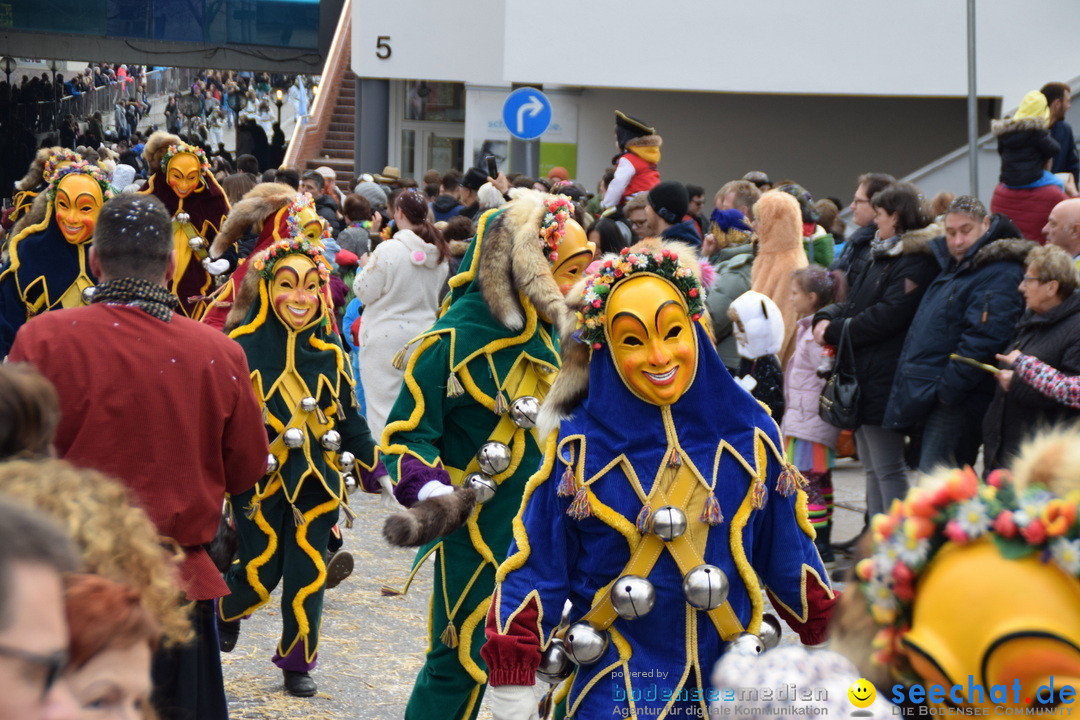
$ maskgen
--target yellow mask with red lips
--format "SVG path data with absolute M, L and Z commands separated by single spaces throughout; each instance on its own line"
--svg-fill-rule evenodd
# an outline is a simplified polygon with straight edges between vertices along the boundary
M 694 323 L 689 316 L 685 299 L 675 286 L 657 275 L 643 274 L 631 277 L 615 285 L 607 300 L 605 326 L 606 339 L 616 367 L 624 383 L 638 398 L 655 405 L 671 405 L 683 396 L 692 383 L 696 372 L 698 352 Z
M 98 182 L 91 176 L 79 173 L 70 173 L 62 177 L 57 184 L 54 202 L 54 211 L 57 223 L 65 239 L 71 244 L 77 244 L 89 241 L 92 237 L 98 216 L 104 201 L 102 189 Z
M 285 326 L 293 330 L 302 330 L 320 318 L 320 277 L 318 267 L 313 259 L 303 254 L 289 254 L 276 263 L 273 278 L 269 285 L 269 298 L 275 314 Z
M 198 191 L 202 183 L 200 162 L 197 156 L 188 152 L 180 152 L 169 160 L 166 175 L 166 181 L 178 197 L 183 199 Z
M 585 269 L 592 261 L 596 251 L 595 243 L 588 241 L 587 236 L 581 225 L 571 218 L 565 222 L 563 235 L 557 249 L 557 260 L 552 269 L 552 274 L 564 297 L 578 280 Z
M 297 226 L 300 228 L 300 234 L 312 243 L 319 247 L 323 246 L 324 221 L 313 207 L 306 206 L 299 211 Z

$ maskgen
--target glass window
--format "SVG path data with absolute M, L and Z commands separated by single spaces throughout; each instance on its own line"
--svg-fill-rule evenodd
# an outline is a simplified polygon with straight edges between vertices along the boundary
M 429 139 L 428 148 L 427 169 L 434 169 L 443 174 L 452 168 L 463 168 L 463 160 L 464 142 L 462 138 L 447 137 L 432 135 Z
M 416 164 L 415 160 L 416 152 L 416 131 L 411 129 L 402 129 L 401 154 L 401 173 L 403 177 L 414 177 Z
M 464 83 L 413 81 L 405 81 L 404 107 L 404 120 L 411 120 L 450 122 L 465 122 L 465 92 Z

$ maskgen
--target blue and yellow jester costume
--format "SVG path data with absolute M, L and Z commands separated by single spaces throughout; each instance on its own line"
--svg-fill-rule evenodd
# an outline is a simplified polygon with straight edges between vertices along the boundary
M 682 245 L 639 245 L 620 256 L 607 256 L 584 292 L 579 334 L 562 339 L 563 367 L 541 416 L 542 428 L 564 418 L 547 440 L 542 468 L 529 480 L 507 561 L 500 567 L 484 651 L 494 696 L 501 686 L 532 685 L 542 652 L 559 627 L 566 599 L 572 603 L 568 623 L 586 622 L 611 639 L 597 661 L 581 665 L 560 690 L 569 718 L 700 716 L 709 712 L 704 693 L 712 666 L 739 632 L 759 633 L 763 614 L 763 585 L 778 612 L 809 645 L 822 642 L 835 598 L 812 539 L 801 478 L 785 461 L 776 423 L 752 396 L 736 384 L 716 354 L 701 319 L 701 287 L 689 270 L 697 261 Z M 603 333 L 604 303 L 621 281 L 646 275 L 662 280 L 680 293 L 696 347 L 696 365 L 686 391 L 669 405 L 649 403 L 624 381 Z M 721 569 L 729 582 L 728 601 L 709 611 L 695 609 L 684 595 L 683 578 L 703 563 Z M 626 620 L 614 611 L 608 594 L 617 579 L 630 574 L 647 578 L 655 592 L 655 607 L 644 616 Z M 686 519 L 686 531 L 670 539 L 657 529 L 656 518 L 670 511 L 664 506 L 680 508 Z
M 553 328 L 573 325 L 552 272 L 571 208 L 566 200 L 529 191 L 516 193 L 514 201 L 481 217 L 475 238 L 461 263 L 461 273 L 450 280 L 451 296 L 444 313 L 430 330 L 409 343 L 416 346 L 406 365 L 403 388 L 391 412 L 380 444 L 399 500 L 412 510 L 401 515 L 420 516 L 432 507 L 421 491 L 428 483 L 455 485 L 454 497 L 460 497 L 464 477 L 480 468 L 476 452 L 484 443 L 497 442 L 509 448 L 509 467 L 492 475 L 498 489 L 485 503 L 466 506 L 464 525 L 445 527 L 437 537 L 398 537 L 388 529 L 384 532 L 393 544 L 421 546 L 412 573 L 429 557 L 436 558 L 426 661 L 416 681 L 405 715 L 408 719 L 463 720 L 476 717 L 487 679 L 486 667 L 479 654 L 496 571 L 511 543 L 510 524 L 519 507 L 526 481 L 540 463 L 541 453 L 534 427 L 514 412 L 515 402 L 528 396 L 542 401 L 556 374 L 559 362 Z
M 341 508 L 351 520 L 343 474 L 351 465 L 344 452 L 353 453 L 366 490 L 378 492 L 377 474 L 385 474 L 365 420 L 356 412 L 349 362 L 330 321 L 330 311 L 321 292 L 330 271 L 319 249 L 302 240 L 283 240 L 253 258 L 226 328 L 247 354 L 255 394 L 262 404 L 272 459 L 266 475 L 249 491 L 230 498 L 239 544 L 238 559 L 224 575 L 232 593 L 220 600 L 220 619 L 225 622 L 240 620 L 268 602 L 273 589 L 283 580 L 281 609 L 283 630 L 273 662 L 287 672 L 306 673 L 316 664 L 326 570 L 323 553 Z M 278 306 L 280 282 L 292 293 L 297 275 L 302 283 L 307 276 L 311 289 L 304 299 L 311 314 L 301 318 L 302 328 L 289 325 L 280 316 L 290 310 Z

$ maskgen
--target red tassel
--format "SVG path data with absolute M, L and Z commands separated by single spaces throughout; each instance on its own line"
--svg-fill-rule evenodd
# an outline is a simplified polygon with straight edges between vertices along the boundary
M 706 501 L 700 518 L 701 522 L 705 523 L 711 526 L 716 526 L 720 524 L 725 520 L 719 503 L 714 493 L 710 493 Z
M 592 516 L 592 512 L 591 505 L 589 501 L 587 488 L 583 486 L 577 492 L 573 501 L 567 511 L 567 515 L 573 519 L 578 520 L 582 520 Z

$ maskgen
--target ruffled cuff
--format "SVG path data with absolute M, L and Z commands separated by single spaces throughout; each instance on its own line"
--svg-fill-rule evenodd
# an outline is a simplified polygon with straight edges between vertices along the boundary
M 362 489 L 366 492 L 376 494 L 381 493 L 381 487 L 377 481 L 378 478 L 389 474 L 381 460 L 375 463 L 373 468 L 369 470 L 359 464 L 357 466 L 359 470 L 359 478 Z
M 829 623 L 835 606 L 839 599 L 841 593 L 829 589 L 820 584 L 815 575 L 809 572 L 804 567 L 806 620 L 801 620 L 786 609 L 770 590 L 769 595 L 774 608 L 780 616 L 799 636 L 803 645 L 818 645 L 827 639 Z
M 406 454 L 401 456 L 399 463 L 399 476 L 394 492 L 396 499 L 407 508 L 413 507 L 418 501 L 418 494 L 421 488 L 429 481 L 438 481 L 448 485 L 452 485 L 449 474 L 441 467 L 430 467 L 414 456 Z
M 540 641 L 535 632 L 538 610 L 535 600 L 530 599 L 510 623 L 503 634 L 499 632 L 496 621 L 496 602 L 492 603 L 488 614 L 486 632 L 487 639 L 480 652 L 488 667 L 488 682 L 491 686 L 514 685 L 533 686 L 536 681 L 536 671 L 540 663 Z

